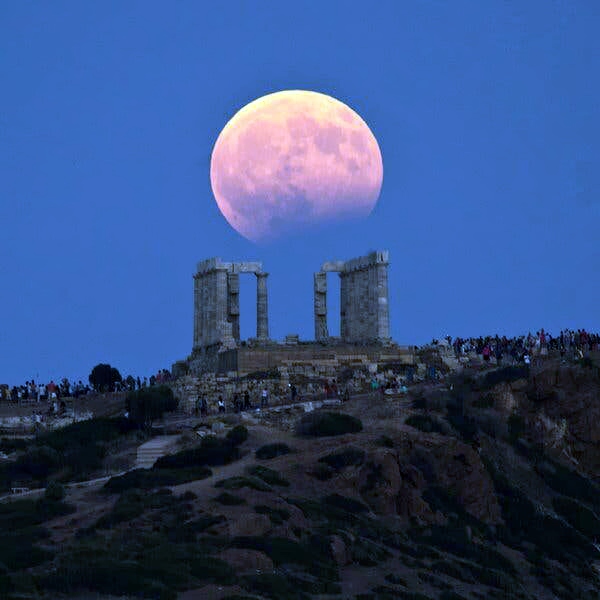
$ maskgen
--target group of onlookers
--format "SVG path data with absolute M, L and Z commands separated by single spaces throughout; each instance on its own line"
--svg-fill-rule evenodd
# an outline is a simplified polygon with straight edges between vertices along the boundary
M 0 401 L 20 403 L 25 401 L 30 402 L 52 402 L 59 401 L 63 398 L 77 398 L 88 394 L 93 391 L 91 387 L 80 380 L 76 382 L 71 382 L 66 378 L 57 383 L 53 380 L 45 384 L 38 384 L 33 379 L 21 385 L 10 386 L 0 384 Z M 149 377 L 135 378 L 131 375 L 121 381 L 116 383 L 114 388 L 116 392 L 132 391 L 146 387 L 163 384 L 171 379 L 171 373 L 166 369 L 161 369 L 156 374 Z
M 81 381 L 71 383 L 68 379 L 64 378 L 57 384 L 52 380 L 46 384 L 37 384 L 35 380 L 27 381 L 22 385 L 10 387 L 6 385 L 0 385 L 0 401 L 9 401 L 13 402 L 32 401 L 36 402 L 55 401 L 68 397 L 78 397 L 86 394 L 90 392 L 90 388 Z
M 554 336 L 542 328 L 534 334 L 530 333 L 516 337 L 492 336 L 464 338 L 458 337 L 453 339 L 449 336 L 445 339 L 453 348 L 457 358 L 473 353 L 481 355 L 484 361 L 488 362 L 493 358 L 499 363 L 503 360 L 528 363 L 534 355 L 546 356 L 551 354 L 565 358 L 582 358 L 588 352 L 600 349 L 600 334 L 588 332 L 584 329 L 573 330 L 567 329 L 562 330 L 559 335 Z

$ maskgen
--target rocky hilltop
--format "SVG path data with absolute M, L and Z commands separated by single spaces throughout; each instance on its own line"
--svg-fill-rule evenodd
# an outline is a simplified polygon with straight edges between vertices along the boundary
M 552 359 L 535 366 L 514 366 L 450 373 L 440 382 L 422 382 L 397 395 L 364 394 L 320 407 L 302 405 L 179 422 L 175 448 L 148 469 L 133 469 L 126 459 L 143 439 L 117 419 L 102 419 L 103 439 L 97 438 L 92 422 L 76 425 L 13 449 L 13 463 L 23 466 L 33 454 L 39 463 L 54 451 L 57 467 L 49 467 L 37 481 L 47 489 L 39 499 L 25 498 L 0 505 L 4 542 L 1 552 L 0 586 L 3 597 L 57 598 L 74 597 L 281 599 L 336 598 L 370 599 L 597 598 L 600 593 L 600 489 L 595 480 L 600 462 L 600 369 L 590 358 L 568 365 Z M 82 486 L 70 485 L 69 462 L 82 439 L 103 449 L 101 464 L 121 456 L 123 473 Z

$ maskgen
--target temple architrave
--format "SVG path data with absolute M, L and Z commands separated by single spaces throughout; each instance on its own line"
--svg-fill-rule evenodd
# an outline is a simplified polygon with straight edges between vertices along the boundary
M 226 262 L 216 257 L 199 262 L 194 277 L 194 331 L 192 353 L 185 361 L 180 361 L 173 366 L 174 373 L 198 375 L 209 372 L 240 376 L 255 372 L 266 371 L 294 362 L 363 360 L 375 362 L 407 359 L 407 350 L 391 341 L 390 334 L 388 279 L 389 253 L 383 249 L 348 261 L 327 261 L 314 275 L 314 310 L 315 340 L 300 341 L 298 335 L 289 335 L 282 343 L 269 339 L 267 274 L 263 269 L 261 262 Z M 246 274 L 256 276 L 256 337 L 248 340 L 240 340 L 239 277 Z M 327 273 L 338 273 L 340 280 L 340 336 L 330 336 L 327 322 Z

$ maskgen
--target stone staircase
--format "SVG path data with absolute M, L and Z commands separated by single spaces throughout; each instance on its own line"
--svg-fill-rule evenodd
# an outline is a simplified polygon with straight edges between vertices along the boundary
M 167 435 L 156 437 L 138 447 L 135 468 L 151 469 L 158 458 L 173 451 L 180 437 L 179 435 Z

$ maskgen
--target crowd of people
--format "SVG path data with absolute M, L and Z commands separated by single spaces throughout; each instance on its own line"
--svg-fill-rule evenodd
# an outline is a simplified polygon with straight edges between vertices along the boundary
M 516 337 L 494 336 L 464 338 L 458 337 L 453 339 L 449 335 L 446 339 L 447 343 L 452 347 L 457 358 L 474 353 L 481 356 L 485 362 L 489 362 L 493 357 L 499 365 L 503 361 L 521 362 L 528 364 L 533 356 L 559 356 L 564 359 L 572 359 L 583 358 L 587 352 L 600 349 L 600 334 L 588 332 L 584 329 L 573 330 L 567 329 L 562 330 L 559 334 L 554 336 L 542 328 L 534 334 L 530 333 Z
M 495 364 L 510 363 L 520 363 L 529 364 L 533 357 L 555 356 L 570 360 L 582 358 L 590 351 L 600 350 L 600 334 L 588 332 L 584 329 L 563 329 L 558 335 L 554 335 L 542 328 L 534 334 L 530 333 L 515 337 L 500 336 L 456 337 L 447 336 L 444 343 L 452 348 L 457 359 L 478 355 L 486 362 L 494 361 Z M 21 385 L 12 386 L 0 385 L 0 401 L 8 401 L 20 404 L 24 401 L 35 402 L 49 402 L 54 405 L 60 404 L 63 398 L 77 398 L 94 392 L 93 388 L 80 380 L 76 382 L 63 378 L 58 384 L 53 380 L 45 384 L 36 383 L 33 379 Z M 163 368 L 150 377 L 134 377 L 130 375 L 114 383 L 112 391 L 121 392 L 134 391 L 170 381 L 172 376 L 169 370 Z M 235 410 L 244 410 L 250 406 L 249 400 L 240 398 L 238 402 L 231 403 Z M 337 396 L 337 389 L 328 383 L 325 389 L 326 398 Z M 292 403 L 296 398 L 297 392 L 295 387 L 290 391 Z M 198 400 L 197 412 L 204 412 L 202 404 L 202 399 Z M 268 399 L 261 397 L 261 405 L 268 404 Z M 439 344 L 438 340 L 433 340 L 433 345 Z
M 90 384 L 85 384 L 80 380 L 71 382 L 68 378 L 64 378 L 57 383 L 53 379 L 48 383 L 38 383 L 33 379 L 20 385 L 10 386 L 0 383 L 0 401 L 17 403 L 28 402 L 47 402 L 54 403 L 66 398 L 77 398 L 88 395 L 94 391 Z M 113 392 L 124 392 L 138 390 L 149 386 L 160 385 L 171 380 L 171 373 L 166 369 L 162 369 L 149 377 L 134 377 L 130 375 L 114 384 Z

